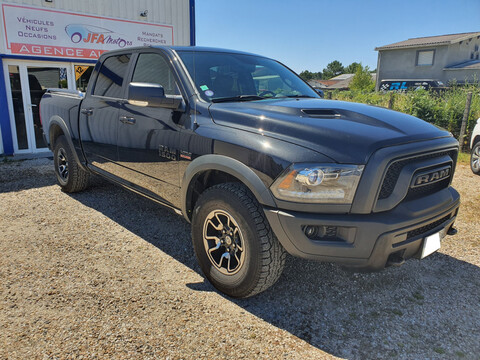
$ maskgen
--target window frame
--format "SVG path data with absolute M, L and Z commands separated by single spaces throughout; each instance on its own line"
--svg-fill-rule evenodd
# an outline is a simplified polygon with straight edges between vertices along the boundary
M 415 65 L 421 67 L 429 66 L 433 66 L 435 62 L 436 49 L 424 49 L 420 50 L 417 50 L 416 55 L 416 61 Z M 431 64 L 420 64 L 418 63 L 420 55 L 421 52 L 432 52 L 432 60 Z

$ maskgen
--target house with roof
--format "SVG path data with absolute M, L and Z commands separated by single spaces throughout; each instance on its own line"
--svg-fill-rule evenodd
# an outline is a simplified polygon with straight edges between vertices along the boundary
M 348 90 L 355 74 L 340 74 L 328 80 L 313 80 L 307 81 L 311 86 L 315 88 L 319 88 L 323 90 Z M 376 74 L 371 74 L 373 82 L 376 80 Z
M 377 91 L 381 81 L 389 79 L 409 79 L 413 80 L 428 79 L 439 80 L 446 84 L 454 82 L 462 84 L 480 80 L 480 32 L 464 33 L 414 38 L 374 48 L 378 51 L 377 72 Z

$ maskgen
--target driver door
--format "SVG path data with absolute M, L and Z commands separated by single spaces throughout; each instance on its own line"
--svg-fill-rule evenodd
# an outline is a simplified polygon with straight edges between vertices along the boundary
M 135 185 L 147 194 L 152 193 L 157 196 L 163 201 L 173 205 L 180 204 L 179 193 L 180 186 L 179 179 L 179 157 L 180 139 L 182 135 L 181 127 L 177 125 L 180 115 L 180 111 L 159 107 L 142 106 L 126 102 L 120 111 L 119 115 L 120 119 L 117 138 L 118 150 L 118 162 L 122 167 L 122 178 Z M 180 95 L 174 73 L 167 58 L 158 52 L 138 53 L 135 66 L 130 82 L 152 83 L 162 85 L 166 95 Z

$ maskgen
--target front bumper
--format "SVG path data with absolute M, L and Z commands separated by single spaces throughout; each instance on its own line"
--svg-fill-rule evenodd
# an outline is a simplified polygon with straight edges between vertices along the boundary
M 384 268 L 392 257 L 407 259 L 413 257 L 418 257 L 425 237 L 443 230 L 446 232 L 452 227 L 457 215 L 460 199 L 458 192 L 453 187 L 448 187 L 434 194 L 410 201 L 404 201 L 390 211 L 366 214 L 321 214 L 286 211 L 275 209 L 265 209 L 265 213 L 274 232 L 281 243 L 290 254 L 304 258 L 337 263 L 360 270 L 371 271 L 380 270 Z M 322 239 L 312 239 L 306 236 L 304 230 L 306 226 L 310 226 L 336 228 L 338 237 L 329 237 Z

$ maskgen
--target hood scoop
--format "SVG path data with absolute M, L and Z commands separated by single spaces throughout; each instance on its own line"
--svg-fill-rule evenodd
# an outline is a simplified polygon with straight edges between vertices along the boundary
M 340 118 L 341 116 L 342 115 L 335 110 L 329 109 L 301 109 L 302 113 L 303 113 L 309 117 L 318 118 Z

